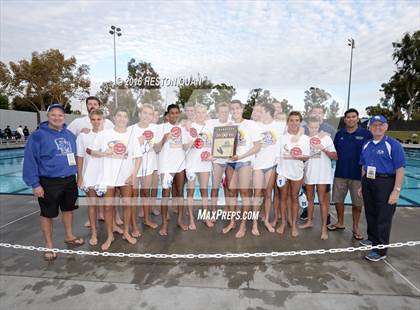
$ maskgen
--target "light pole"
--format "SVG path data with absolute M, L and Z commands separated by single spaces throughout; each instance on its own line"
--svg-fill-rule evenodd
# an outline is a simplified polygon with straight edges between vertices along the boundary
M 108 32 L 113 36 L 114 48 L 114 95 L 115 107 L 119 106 L 118 105 L 117 96 L 117 83 L 116 64 L 116 34 L 118 37 L 122 35 L 121 30 L 121 28 L 116 27 L 112 25 L 111 28 L 112 29 Z
M 355 47 L 355 42 L 353 38 L 349 38 L 351 39 L 348 39 L 348 46 L 352 47 L 351 48 L 350 66 L 349 77 L 348 95 L 347 102 L 347 110 L 349 109 L 350 103 L 350 96 L 351 82 L 352 66 L 353 50 Z

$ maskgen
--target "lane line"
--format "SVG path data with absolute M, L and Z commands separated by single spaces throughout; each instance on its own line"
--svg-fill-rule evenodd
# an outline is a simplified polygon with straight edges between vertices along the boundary
M 420 289 L 415 286 L 417 285 L 415 285 L 408 279 L 399 271 L 385 259 L 384 261 L 386 265 L 387 265 L 394 271 L 403 279 L 412 287 L 420 294 Z
M 39 210 L 35 210 L 37 211 L 34 211 L 29 214 L 23 216 L 8 223 L 4 225 L 0 226 L 0 229 L 2 229 L 14 223 L 23 219 L 32 215 L 36 213 L 39 213 Z

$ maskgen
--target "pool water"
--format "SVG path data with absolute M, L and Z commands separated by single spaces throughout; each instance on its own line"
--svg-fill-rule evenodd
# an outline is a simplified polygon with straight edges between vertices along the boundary
M 20 149 L 0 150 L 0 194 L 19 194 L 23 195 L 31 194 L 31 188 L 26 186 L 22 179 L 23 153 L 24 152 L 23 148 Z M 401 206 L 420 206 L 420 149 L 405 149 L 406 159 L 407 164 L 406 166 L 404 182 L 398 204 Z M 349 195 L 346 198 L 346 204 L 351 202 Z M 198 189 L 195 193 L 195 198 L 199 198 Z M 221 190 L 219 194 L 223 194 Z M 83 195 L 82 191 L 80 194 Z

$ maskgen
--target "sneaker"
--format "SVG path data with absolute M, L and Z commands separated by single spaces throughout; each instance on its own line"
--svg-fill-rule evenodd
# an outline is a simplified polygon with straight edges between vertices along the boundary
M 361 240 L 360 243 L 359 241 L 360 245 L 364 246 L 368 246 L 372 245 L 372 242 L 370 240 L 366 239 L 363 239 L 365 240 Z
M 308 215 L 306 207 L 302 212 L 300 216 L 300 219 L 304 221 L 308 219 Z
M 385 254 L 384 256 L 382 256 L 376 252 L 372 250 L 373 251 L 371 251 L 365 256 L 365 260 L 366 259 L 370 261 L 375 262 L 385 259 L 386 258 Z
M 331 218 L 330 214 L 328 214 L 327 219 L 327 226 L 331 224 Z

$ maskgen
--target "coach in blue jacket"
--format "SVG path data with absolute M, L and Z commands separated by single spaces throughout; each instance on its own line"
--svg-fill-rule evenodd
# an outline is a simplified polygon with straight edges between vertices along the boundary
M 76 139 L 73 133 L 66 129 L 63 106 L 59 104 L 51 104 L 48 108 L 47 113 L 48 121 L 40 123 L 39 129 L 30 135 L 25 147 L 23 171 L 23 179 L 27 185 L 32 187 L 32 192 L 38 199 L 41 212 L 41 228 L 43 233 L 47 248 L 53 249 L 52 227 L 53 219 L 59 215 L 59 209 L 61 210 L 65 231 L 65 243 L 75 246 L 82 245 L 84 240 L 73 235 L 72 226 L 73 214 L 73 210 L 77 209 L 76 201 L 78 196 L 78 191 L 76 179 L 76 173 L 77 171 L 75 157 L 76 151 Z M 49 261 L 56 258 L 56 253 L 50 251 L 44 253 L 44 259 Z

